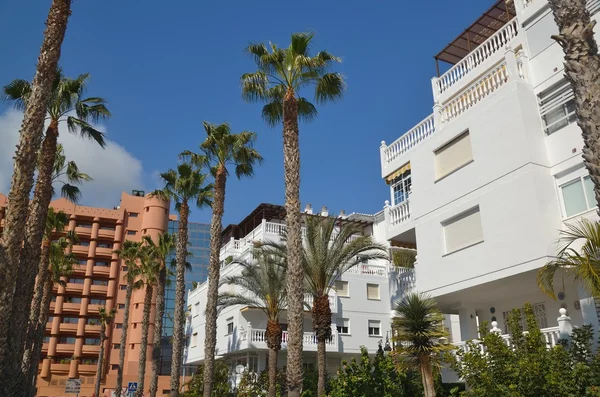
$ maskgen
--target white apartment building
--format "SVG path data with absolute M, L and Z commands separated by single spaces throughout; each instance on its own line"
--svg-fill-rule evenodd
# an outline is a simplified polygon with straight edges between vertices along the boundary
M 506 333 L 505 319 L 508 312 L 528 302 L 533 305 L 540 325 L 549 334 L 555 334 L 559 309 L 564 306 L 575 325 L 592 324 L 598 329 L 597 304 L 573 280 L 557 277 L 556 284 L 559 299 L 555 301 L 540 292 L 536 283 L 536 272 L 556 254 L 559 231 L 566 223 L 585 217 L 595 218 L 597 209 L 591 182 L 583 165 L 581 132 L 575 121 L 573 93 L 564 78 L 562 48 L 551 38 L 558 30 L 546 0 L 499 0 L 437 55 L 436 60 L 453 64 L 446 72 L 431 79 L 434 112 L 390 144 L 382 143 L 380 148 L 382 176 L 390 186 L 390 199 L 384 210 L 386 239 L 395 244 L 414 244 L 419 256 L 415 267 L 417 288 L 435 297 L 444 313 L 460 315 L 460 338 L 464 341 L 477 337 L 477 323 L 497 321 L 499 328 Z M 596 22 L 600 17 L 600 0 L 588 0 L 588 6 Z
M 376 260 L 362 263 L 349 271 L 336 283 L 335 290 L 330 292 L 330 302 L 332 313 L 333 339 L 327 343 L 328 371 L 334 374 L 343 359 L 359 356 L 361 346 L 365 346 L 370 352 L 375 353 L 381 343 L 385 345 L 386 339 L 389 335 L 393 303 L 399 299 L 401 293 L 411 288 L 415 279 L 412 269 L 397 269 L 386 261 Z M 265 337 L 267 318 L 260 309 L 240 306 L 234 306 L 220 311 L 217 322 L 217 357 L 227 360 L 231 364 L 232 381 L 240 380 L 241 375 L 235 371 L 240 365 L 257 374 L 266 368 L 268 352 Z M 279 241 L 285 228 L 285 207 L 268 204 L 261 204 L 239 224 L 226 227 L 222 233 L 223 243 L 220 254 L 222 266 L 221 277 L 241 274 L 241 267 L 235 263 L 241 260 L 251 260 L 251 253 L 256 243 L 267 241 Z M 204 361 L 205 313 L 207 282 L 188 292 L 188 302 L 190 313 L 188 328 L 189 345 L 186 354 L 186 364 L 199 365 Z M 341 213 L 337 218 L 341 222 L 352 222 L 360 225 L 365 233 L 384 243 L 385 227 L 383 212 L 375 215 L 355 214 L 345 215 Z M 305 367 L 316 366 L 317 342 L 312 330 L 311 314 L 307 309 L 305 314 L 303 346 Z M 280 319 L 283 329 L 283 345 L 278 358 L 279 367 L 285 365 L 287 333 L 286 329 L 287 321 L 285 311 Z M 323 208 L 321 215 L 328 216 L 327 209 Z M 307 303 L 311 304 L 312 296 L 306 296 Z M 308 205 L 306 211 L 309 215 L 312 211 Z M 224 290 L 234 286 L 222 286 Z

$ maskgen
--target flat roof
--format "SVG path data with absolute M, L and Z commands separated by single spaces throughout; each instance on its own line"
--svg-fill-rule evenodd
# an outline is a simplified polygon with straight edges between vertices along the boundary
M 452 65 L 456 64 L 500 29 L 516 16 L 515 6 L 513 0 L 498 0 L 472 24 L 459 35 L 434 57 L 436 62 L 443 61 Z

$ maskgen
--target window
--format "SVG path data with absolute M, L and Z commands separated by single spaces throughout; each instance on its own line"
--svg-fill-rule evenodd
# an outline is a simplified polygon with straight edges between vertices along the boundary
M 77 245 L 88 247 L 89 247 L 90 243 L 90 241 L 85 240 L 81 240 Z
M 127 289 L 127 285 L 119 285 L 119 289 L 121 290 L 125 290 Z
M 115 329 L 123 329 L 123 324 L 121 323 L 115 323 Z
M 343 297 L 349 297 L 349 293 L 348 282 L 346 281 L 341 281 L 337 280 L 339 281 L 335 281 L 334 288 L 338 296 Z
M 411 172 L 409 168 L 408 170 L 403 173 L 392 180 L 391 185 L 393 205 L 396 205 L 408 200 L 411 190 L 412 185 L 411 178 Z
M 445 242 L 445 250 L 446 254 L 451 253 L 483 241 L 483 236 L 480 212 L 478 206 L 471 209 L 443 223 L 442 223 Z
M 108 242 L 104 241 L 105 242 L 99 242 L 97 246 L 99 248 L 112 248 L 112 242 Z
M 380 300 L 379 284 L 367 284 L 367 299 L 370 300 Z
M 368 330 L 369 336 L 381 336 L 380 323 L 380 321 L 370 320 L 368 322 Z
M 84 343 L 86 345 L 99 346 L 100 344 L 100 338 L 85 338 Z
M 548 136 L 555 132 L 576 121 L 574 94 L 569 82 L 563 79 L 538 95 L 540 112 L 544 126 L 544 131 Z
M 122 269 L 120 269 L 124 272 L 128 271 L 128 267 L 126 266 L 122 266 Z
M 233 321 L 231 321 L 227 323 L 227 334 L 232 334 L 234 330 L 234 325 Z
M 135 309 L 138 309 L 139 307 L 139 303 L 136 303 L 135 305 Z
M 50 341 L 50 339 L 51 337 L 47 335 L 45 337 L 44 335 L 43 342 L 44 343 L 49 343 Z
M 66 297 L 65 298 L 65 303 L 81 303 L 82 299 L 81 297 L 76 297 L 68 296 Z
M 258 360 L 258 356 L 252 356 L 252 354 L 249 358 L 248 371 L 258 374 L 259 373 Z
M 336 320 L 336 324 L 337 332 L 340 334 L 349 334 L 349 319 L 343 318 L 339 318 Z
M 95 266 L 104 267 L 108 267 L 110 266 L 109 262 L 105 261 L 96 261 L 95 264 Z
M 593 183 L 589 176 L 583 176 L 566 183 L 560 186 L 564 207 L 565 216 L 570 217 L 596 207 L 596 202 Z
M 87 265 L 87 260 L 85 259 L 79 259 L 78 261 L 78 265 Z
M 137 327 L 137 323 L 133 323 L 133 328 L 136 329 Z
M 68 279 L 68 283 L 71 284 L 84 284 L 84 279 L 82 278 L 78 278 L 72 277 Z
M 119 365 L 117 364 L 111 364 L 111 370 L 117 370 L 119 369 Z
M 118 304 L 118 309 L 124 309 L 125 308 L 125 304 Z
M 134 230 L 128 230 L 127 229 L 126 234 L 131 236 L 132 235 L 136 235 L 136 231 Z
M 115 230 L 115 226 L 111 225 L 100 225 L 100 230 L 116 231 Z
M 437 181 L 474 160 L 473 158 L 469 131 L 467 131 L 443 146 L 434 152 L 435 156 L 435 177 Z
M 76 225 L 76 227 L 83 228 L 92 228 L 92 224 L 90 223 L 82 222 L 78 222 Z
M 198 302 L 196 303 L 195 303 L 193 307 L 193 311 L 192 315 L 194 316 L 198 316 L 200 312 L 200 303 Z
M 62 319 L 62 323 L 73 324 L 77 324 L 79 319 L 78 317 L 63 317 Z
M 94 279 L 92 281 L 92 285 L 104 286 L 108 286 L 108 280 L 104 280 Z
M 113 344 L 113 349 L 120 349 L 120 346 L 122 345 L 118 344 Z
M 134 212 L 130 212 L 129 211 L 128 216 L 132 218 L 137 218 L 139 214 L 139 213 Z
M 89 303 L 95 305 L 105 305 L 106 303 L 106 299 L 91 298 Z
M 193 347 L 197 346 L 198 334 L 197 332 L 192 334 L 191 342 L 191 346 Z
M 100 318 L 89 318 L 86 320 L 86 324 L 91 325 L 100 325 Z
M 52 323 L 54 319 L 54 316 L 48 316 L 47 322 L 50 323 Z
M 61 344 L 75 344 L 76 339 L 75 337 L 71 337 L 63 336 L 58 338 L 58 343 Z
M 130 344 L 130 349 L 133 350 L 134 350 L 135 346 L 135 344 Z

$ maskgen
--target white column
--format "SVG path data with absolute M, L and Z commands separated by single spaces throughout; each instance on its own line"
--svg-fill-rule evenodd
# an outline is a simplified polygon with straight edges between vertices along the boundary
M 511 80 L 519 80 L 519 75 L 516 56 L 514 50 L 509 44 L 505 48 L 505 56 L 506 66 L 510 81 Z
M 478 337 L 478 333 L 476 317 L 476 310 L 475 305 L 471 304 L 464 304 L 459 310 L 459 316 L 460 328 L 461 340 L 465 341 L 477 338 Z

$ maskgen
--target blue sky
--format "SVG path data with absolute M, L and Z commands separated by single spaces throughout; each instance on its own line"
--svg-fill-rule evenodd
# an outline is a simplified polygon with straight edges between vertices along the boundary
M 231 178 L 228 182 L 224 224 L 235 223 L 261 202 L 283 204 L 284 194 L 281 127 L 270 128 L 260 118 L 260 105 L 245 103 L 241 100 L 239 78 L 242 73 L 254 70 L 254 65 L 242 50 L 249 41 L 271 41 L 286 47 L 291 31 L 315 31 L 314 50 L 326 49 L 344 59 L 336 69 L 346 76 L 348 89 L 342 102 L 320 106 L 317 121 L 300 126 L 302 171 L 301 200 L 318 208 L 325 205 L 332 211 L 375 213 L 380 210 L 390 194 L 380 174 L 379 144 L 381 140 L 391 143 L 432 111 L 431 79 L 435 72 L 434 55 L 486 10 L 494 2 L 477 0 L 413 2 L 386 1 L 372 2 L 346 1 L 262 1 L 254 2 L 178 0 L 172 1 L 75 0 L 60 63 L 66 74 L 72 76 L 85 72 L 93 75 L 88 94 L 107 98 L 113 116 L 106 126 L 108 137 L 141 162 L 141 171 L 118 189 L 156 188 L 156 173 L 175 166 L 177 154 L 185 149 L 196 149 L 204 135 L 201 122 L 229 122 L 234 131 L 250 130 L 258 133 L 257 149 L 266 157 L 263 166 L 257 169 L 254 178 L 240 181 Z M 16 78 L 32 79 L 50 1 L 0 1 L 0 53 L 5 54 L 0 65 L 0 85 Z M 194 210 L 192 220 L 208 222 L 211 218 L 208 210 Z M 101 173 L 106 162 L 84 171 Z M 5 123 L 0 130 L 0 139 L 11 133 Z M 8 113 L 9 104 L 0 103 L 0 115 Z M 84 201 L 95 202 L 84 191 Z M 119 202 L 114 195 L 108 200 Z M 121 187 L 133 183 L 140 186 Z

